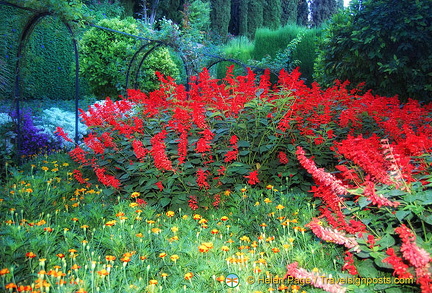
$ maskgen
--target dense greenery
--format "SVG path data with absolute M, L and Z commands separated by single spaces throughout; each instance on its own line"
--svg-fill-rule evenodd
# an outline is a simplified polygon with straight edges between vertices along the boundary
M 111 96 L 115 97 L 124 91 L 126 82 L 126 73 L 133 56 L 144 42 L 136 38 L 97 28 L 92 28 L 83 35 L 80 44 L 81 72 L 83 77 L 86 78 L 90 86 L 92 93 L 98 96 Z M 157 79 L 154 73 L 157 71 L 174 77 L 178 77 L 178 70 L 167 48 L 158 48 L 148 56 L 141 70 L 140 80 L 135 81 L 140 89 L 147 90 L 155 89 Z M 118 19 L 103 19 L 97 25 L 123 32 L 133 35 L 138 36 L 144 27 L 139 28 L 139 24 L 134 18 L 127 18 L 122 20 Z
M 432 96 L 432 5 L 430 1 L 401 1 L 381 0 L 379 1 L 362 1 L 361 5 L 353 4 L 347 12 L 336 15 L 330 24 L 320 47 L 316 76 L 317 80 L 324 85 L 330 85 L 335 79 L 348 80 L 355 84 L 365 82 L 365 89 L 373 89 L 375 93 L 388 96 L 399 95 L 403 101 L 410 97 L 422 100 L 431 100 Z

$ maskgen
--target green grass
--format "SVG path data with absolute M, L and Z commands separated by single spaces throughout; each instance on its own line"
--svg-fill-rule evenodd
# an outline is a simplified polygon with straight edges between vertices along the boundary
M 333 244 L 320 242 L 304 225 L 318 212 L 309 194 L 284 194 L 269 186 L 265 190 L 247 188 L 222 195 L 231 204 L 219 209 L 192 211 L 188 208 L 168 212 L 154 207 L 138 206 L 130 194 L 121 194 L 117 197 L 107 197 L 98 186 L 79 186 L 72 178 L 72 171 L 75 166 L 66 155 L 56 154 L 48 157 L 40 157 L 16 170 L 12 170 L 2 190 L 0 205 L 0 233 L 1 279 L 0 288 L 4 289 L 9 284 L 40 286 L 47 292 L 74 292 L 179 292 L 231 292 L 222 279 L 231 273 L 238 274 L 240 283 L 238 292 L 267 292 L 269 288 L 277 289 L 280 284 L 267 284 L 264 278 L 285 276 L 285 266 L 295 261 L 308 270 L 318 270 L 326 275 L 342 276 L 339 270 L 343 262 L 342 250 Z M 301 289 L 310 292 L 322 292 L 306 285 Z M 254 284 L 246 283 L 248 276 L 254 280 Z M 186 273 L 192 273 L 193 277 L 188 281 Z

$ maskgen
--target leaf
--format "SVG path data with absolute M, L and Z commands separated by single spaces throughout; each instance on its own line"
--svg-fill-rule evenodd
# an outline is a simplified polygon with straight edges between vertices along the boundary
M 376 277 L 379 273 L 377 269 L 375 268 L 374 263 L 371 259 L 366 259 L 362 261 L 357 265 L 357 269 L 361 277 L 372 278 Z
M 393 246 L 395 243 L 395 239 L 389 234 L 387 234 L 384 236 L 376 242 L 378 246 L 379 245 L 384 249 Z
M 395 214 L 395 215 L 399 221 L 401 221 L 409 215 L 411 214 L 411 211 L 397 211 Z
M 360 197 L 358 201 L 359 206 L 361 209 L 365 207 L 371 203 L 372 202 L 365 197 Z

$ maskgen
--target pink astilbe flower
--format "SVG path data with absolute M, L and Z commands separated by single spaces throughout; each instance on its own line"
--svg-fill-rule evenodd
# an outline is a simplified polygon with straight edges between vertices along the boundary
M 347 289 L 341 285 L 335 284 L 328 282 L 328 278 L 319 273 L 310 272 L 302 268 L 298 268 L 298 264 L 299 263 L 295 262 L 287 265 L 287 272 L 283 279 L 285 279 L 291 276 L 297 279 L 302 280 L 309 280 L 312 286 L 317 287 L 315 288 L 320 288 L 328 292 L 335 293 L 344 293 Z
M 379 209 L 383 206 L 387 206 L 397 208 L 400 204 L 400 202 L 395 201 L 393 202 L 381 195 L 376 194 L 375 189 L 375 184 L 372 182 L 367 180 L 364 185 L 365 185 L 364 191 L 364 195 L 371 201 L 373 205 L 376 205 Z
M 312 175 L 315 180 L 324 185 L 330 187 L 337 193 L 343 195 L 348 194 L 348 190 L 343 184 L 341 180 L 336 179 L 333 175 L 326 172 L 321 168 L 317 168 L 313 160 L 309 159 L 305 156 L 305 152 L 302 147 L 298 146 L 296 152 L 297 157 L 301 165 Z
M 342 245 L 356 252 L 360 252 L 359 244 L 354 237 L 347 237 L 345 233 L 341 231 L 337 231 L 337 230 L 326 227 L 324 227 L 320 224 L 320 220 L 318 218 L 314 218 L 311 222 L 306 225 L 306 227 L 309 227 L 316 236 L 321 239 L 327 241 Z

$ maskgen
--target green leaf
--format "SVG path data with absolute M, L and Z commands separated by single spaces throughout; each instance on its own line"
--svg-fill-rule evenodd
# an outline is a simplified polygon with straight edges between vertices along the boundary
M 406 211 L 400 210 L 396 212 L 395 215 L 399 221 L 401 221 L 409 215 L 411 214 L 411 211 Z
M 390 234 L 387 234 L 384 236 L 376 242 L 379 245 L 384 249 L 393 246 L 395 244 L 395 240 L 394 239 Z

